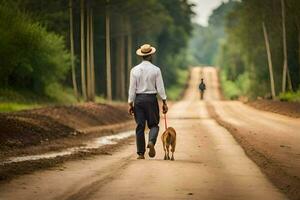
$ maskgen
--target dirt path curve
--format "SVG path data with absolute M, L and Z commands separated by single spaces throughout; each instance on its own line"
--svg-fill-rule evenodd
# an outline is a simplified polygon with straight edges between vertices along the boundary
M 66 163 L 61 169 L 38 172 L 20 177 L 5 185 L 0 186 L 0 199 L 68 199 L 72 200 L 81 199 L 185 199 L 275 199 L 287 199 L 268 180 L 254 163 L 247 157 L 242 149 L 235 141 L 229 132 L 220 126 L 209 116 L 204 102 L 200 102 L 197 87 L 201 74 L 200 68 L 194 68 L 192 74 L 188 89 L 183 100 L 173 105 L 168 115 L 169 119 L 169 125 L 174 127 L 178 133 L 177 149 L 175 155 L 175 161 L 164 161 L 160 139 L 156 148 L 158 153 L 155 159 L 136 160 L 134 141 L 111 156 L 98 156 L 90 160 L 77 161 Z M 208 86 L 207 99 L 215 100 L 219 98 L 218 86 L 216 70 L 212 68 L 205 68 L 203 72 L 207 78 Z

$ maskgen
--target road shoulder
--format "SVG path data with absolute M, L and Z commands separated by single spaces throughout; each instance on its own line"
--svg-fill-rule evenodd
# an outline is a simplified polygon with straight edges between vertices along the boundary
M 233 124 L 226 121 L 216 112 L 215 107 L 211 103 L 207 103 L 207 108 L 210 116 L 216 120 L 218 124 L 219 124 L 225 128 L 232 134 L 235 139 L 241 146 L 244 150 L 248 157 L 254 161 L 260 168 L 263 173 L 267 175 L 267 176 L 272 182 L 275 185 L 291 199 L 298 199 L 300 195 L 300 179 L 294 173 L 294 175 L 287 172 L 285 167 L 285 163 L 278 163 L 273 160 L 272 155 L 266 154 L 260 148 L 257 142 L 254 142 L 252 136 L 252 132 L 239 129 L 238 127 Z M 240 131 L 244 131 L 242 135 Z M 257 141 L 262 143 L 265 141 Z M 299 158 L 289 158 L 292 159 L 297 159 Z M 280 144 L 277 145 L 280 146 Z

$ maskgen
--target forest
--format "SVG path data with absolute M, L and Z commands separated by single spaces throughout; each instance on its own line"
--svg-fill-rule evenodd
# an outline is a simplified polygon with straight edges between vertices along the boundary
M 0 99 L 3 109 L 9 111 L 10 107 L 5 108 L 5 102 L 14 103 L 22 108 L 22 103 L 35 105 L 41 102 L 70 103 L 78 101 L 94 101 L 103 99 L 121 101 L 126 101 L 129 70 L 141 61 L 135 56 L 135 50 L 144 43 L 150 43 L 158 49 L 157 55 L 154 59 L 154 63 L 161 67 L 170 100 L 178 98 L 187 79 L 188 73 L 187 64 L 187 49 L 193 26 L 191 20 L 194 14 L 192 10 L 193 5 L 186 0 L 152 0 L 146 1 L 132 0 L 126 1 L 117 0 L 0 0 L 0 52 L 1 56 L 0 77 Z
M 228 99 L 236 99 L 242 96 L 249 98 L 270 98 L 291 101 L 299 101 L 300 75 L 300 3 L 296 0 L 276 0 L 262 1 L 256 0 L 226 1 L 214 10 L 208 20 L 208 27 L 193 23 L 193 4 L 186 0 L 151 0 L 147 1 L 131 0 L 126 1 L 115 0 L 0 0 L 0 53 L 1 57 L 0 74 L 0 110 L 15 110 L 51 103 L 70 103 L 90 101 L 126 101 L 130 69 L 141 61 L 135 54 L 135 50 L 144 43 L 150 43 L 159 50 L 153 61 L 162 69 L 169 100 L 175 100 L 180 97 L 188 76 L 188 66 L 207 65 L 219 67 L 223 93 Z
M 253 98 L 257 97 L 278 99 L 292 101 L 300 101 L 300 38 L 300 2 L 296 0 L 271 0 L 267 1 L 253 0 L 249 0 L 235 1 L 231 0 L 223 3 L 217 8 L 213 12 L 209 19 L 209 23 L 207 27 L 202 26 L 195 24 L 192 38 L 189 45 L 191 54 L 190 62 L 217 66 L 220 68 L 223 91 L 224 95 L 228 98 L 234 99 L 243 96 Z

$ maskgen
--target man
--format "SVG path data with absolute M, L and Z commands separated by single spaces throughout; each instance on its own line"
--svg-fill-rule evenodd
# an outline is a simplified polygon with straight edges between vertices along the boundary
M 164 115 L 168 110 L 164 85 L 160 68 L 152 64 L 152 57 L 156 50 L 155 48 L 148 44 L 143 44 L 135 53 L 144 60 L 138 65 L 131 69 L 130 77 L 129 94 L 128 100 L 129 106 L 128 111 L 130 115 L 134 115 L 135 120 L 137 125 L 136 130 L 136 140 L 138 159 L 144 159 L 145 147 L 145 126 L 146 122 L 149 129 L 150 129 L 148 143 L 147 148 L 149 148 L 149 157 L 153 157 L 156 155 L 154 146 L 156 142 L 159 130 L 159 126 L 158 126 L 160 119 L 158 102 L 156 96 L 157 92 L 159 94 L 163 102 L 162 108 Z
M 199 84 L 200 98 L 202 101 L 204 96 L 204 91 L 206 90 L 206 86 L 203 80 L 203 78 L 201 78 L 201 83 Z

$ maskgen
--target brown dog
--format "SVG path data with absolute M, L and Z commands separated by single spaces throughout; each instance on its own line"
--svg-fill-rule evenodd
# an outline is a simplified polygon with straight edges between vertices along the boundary
M 162 134 L 161 138 L 163 143 L 164 152 L 165 152 L 164 160 L 170 160 L 169 153 L 169 146 L 171 146 L 171 151 L 172 153 L 171 160 L 174 160 L 174 153 L 176 145 L 176 132 L 174 128 L 170 127 L 168 127 L 166 131 Z

